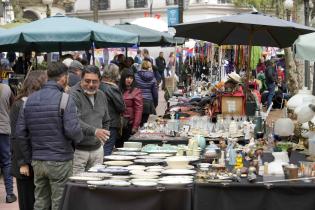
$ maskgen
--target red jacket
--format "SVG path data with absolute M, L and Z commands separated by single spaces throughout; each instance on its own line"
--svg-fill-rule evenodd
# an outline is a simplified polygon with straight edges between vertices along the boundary
M 123 114 L 124 117 L 129 119 L 132 124 L 132 128 L 133 128 L 137 129 L 139 126 L 142 118 L 143 106 L 143 99 L 142 94 L 140 89 L 136 88 L 134 88 L 134 89 L 130 94 L 129 90 L 127 90 L 123 93 L 123 97 L 125 104 L 126 108 L 124 113 Z

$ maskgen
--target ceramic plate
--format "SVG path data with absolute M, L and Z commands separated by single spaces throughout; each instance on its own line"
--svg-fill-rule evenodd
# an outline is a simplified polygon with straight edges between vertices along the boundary
M 143 152 L 136 152 L 122 151 L 119 151 L 111 153 L 114 155 L 132 156 L 141 156 L 146 155 L 149 153 Z
M 156 172 L 148 172 L 136 170 L 131 171 L 129 172 L 133 174 L 133 175 L 146 176 L 158 176 L 162 173 Z
M 200 159 L 198 156 L 173 156 L 171 157 L 167 157 L 166 160 L 177 161 L 187 161 L 191 162 L 196 161 Z
M 157 157 L 152 156 L 148 155 L 143 155 L 145 156 L 137 156 L 138 159 L 157 159 L 157 158 Z M 164 158 L 159 158 L 158 159 L 162 159 Z
M 79 174 L 78 175 L 78 176 L 83 177 L 95 177 L 103 179 L 107 178 L 111 176 L 111 174 L 107 173 L 91 172 L 84 172 Z
M 133 162 L 131 161 L 108 161 L 104 162 L 105 165 L 112 166 L 127 166 L 133 164 Z
M 187 165 L 185 166 L 180 167 L 182 166 L 175 167 L 177 166 L 173 167 L 167 166 L 166 169 L 194 169 L 194 166 L 190 165 Z
M 117 186 L 127 186 L 131 185 L 131 183 L 127 181 L 121 180 L 105 180 L 107 181 L 106 184 L 106 185 Z
M 168 169 L 163 171 L 162 170 L 162 174 L 178 175 L 184 175 L 195 174 L 196 172 L 195 170 L 185 169 Z
M 109 168 L 105 168 L 103 169 L 99 169 L 99 172 L 112 174 L 115 175 L 125 175 L 129 174 L 129 170 L 127 169 L 113 169 L 115 168 L 111 169 Z
M 222 183 L 231 182 L 233 181 L 230 179 L 224 179 L 226 180 L 218 179 L 211 179 L 206 181 L 209 181 L 207 182 L 216 183 L 221 183 L 224 182 Z
M 160 165 L 155 165 L 153 166 L 148 166 L 145 168 L 150 169 L 164 169 L 164 167 Z
M 148 181 L 132 181 L 132 184 L 136 186 L 149 187 L 155 186 L 159 183 L 156 182 Z
M 103 180 L 99 181 L 87 181 L 87 184 L 90 185 L 95 185 L 99 186 L 106 185 L 108 180 Z
M 173 179 L 171 180 L 162 180 L 158 182 L 159 184 L 168 185 L 184 185 L 193 183 L 193 181 L 188 179 Z
M 121 166 L 108 166 L 105 168 L 110 169 L 127 169 L 127 167 Z
M 103 179 L 99 177 L 93 177 L 85 176 L 87 177 L 81 176 L 72 176 L 68 178 L 70 179 L 68 180 L 73 181 L 84 181 L 82 182 L 87 181 L 99 181 Z
M 160 172 L 164 170 L 164 168 L 150 168 L 152 169 L 147 169 L 146 172 Z
M 124 147 L 120 148 L 115 148 L 118 150 L 123 151 L 136 152 L 141 150 L 141 148 L 131 148 Z
M 156 164 L 165 162 L 164 159 L 160 159 L 154 158 L 156 159 L 138 159 L 134 160 L 135 163 L 144 164 Z
M 181 175 L 175 175 L 173 176 L 165 176 L 160 178 L 160 180 L 164 180 L 179 179 L 186 179 L 193 180 L 194 177 L 193 176 L 185 175 L 179 176 Z
M 109 178 L 112 180 L 128 180 L 130 177 L 131 176 L 121 175 L 114 175 Z
M 159 176 L 145 175 L 132 175 L 130 176 L 134 179 L 157 179 L 158 177 Z
M 177 153 L 177 150 L 143 150 L 143 152 L 152 153 L 162 153 L 173 154 Z
M 104 156 L 104 159 L 109 160 L 120 160 L 124 161 L 129 160 L 134 160 L 135 158 L 134 156 L 130 156 L 118 155 L 111 155 L 107 156 Z
M 88 171 L 89 172 L 96 172 L 99 170 L 97 169 L 104 168 L 106 167 L 103 165 L 94 165 L 96 166 L 92 166 Z
M 172 156 L 172 154 L 166 153 L 153 153 L 148 155 L 151 156 L 158 158 L 165 158 L 171 156 Z
M 130 165 L 126 167 L 127 169 L 132 170 L 145 170 L 146 168 L 146 166 L 142 165 Z
M 158 179 L 132 179 L 131 182 L 138 181 L 143 182 L 141 181 L 152 182 L 158 182 Z

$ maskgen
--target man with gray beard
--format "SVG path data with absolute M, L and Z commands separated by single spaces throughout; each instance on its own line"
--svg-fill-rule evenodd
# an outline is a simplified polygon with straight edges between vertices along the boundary
M 102 145 L 107 141 L 110 135 L 109 129 L 110 121 L 110 117 L 108 111 L 108 103 L 105 94 L 99 90 L 100 80 L 100 72 L 97 66 L 87 66 L 83 69 L 81 82 L 71 88 L 71 95 L 73 96 L 77 109 L 77 113 L 80 120 L 80 123 L 84 136 L 83 140 L 76 146 L 74 157 L 73 174 L 77 174 L 86 171 L 93 166 L 98 164 L 102 164 L 104 154 Z

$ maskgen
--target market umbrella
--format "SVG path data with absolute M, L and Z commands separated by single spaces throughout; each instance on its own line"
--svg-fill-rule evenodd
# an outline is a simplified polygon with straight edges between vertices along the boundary
M 131 22 L 133 24 L 148 28 L 150 28 L 150 29 L 162 32 L 167 32 L 168 30 L 168 24 L 164 21 L 160 19 L 152 17 L 142 17 L 144 18 L 139 18 Z
M 138 36 L 134 34 L 101 24 L 73 17 L 68 17 L 58 14 L 59 15 L 39 20 L 10 29 L 0 34 L 0 51 L 28 51 L 30 50 L 40 52 L 51 52 L 73 50 L 83 50 L 90 49 L 92 45 L 97 48 L 108 47 L 119 47 L 132 46 L 138 42 Z
M 311 34 L 302 35 L 295 41 L 293 45 L 294 47 L 294 51 L 296 56 L 302 59 L 303 59 L 311 61 L 315 61 L 315 33 L 309 33 Z
M 251 13 L 245 13 L 227 16 L 213 18 L 181 24 L 175 26 L 176 32 L 176 36 L 185 37 L 208 41 L 220 45 L 249 45 L 249 55 L 251 55 L 251 46 L 266 46 L 283 48 L 292 46 L 293 42 L 297 39 L 299 35 L 310 33 L 315 31 L 314 28 L 291 22 L 267 15 L 255 12 Z M 250 56 L 248 56 L 248 65 L 250 62 Z M 249 73 L 249 64 L 248 67 L 248 75 Z
M 118 24 L 113 27 L 129 32 L 133 33 L 138 35 L 139 39 L 139 45 L 144 47 L 155 46 L 168 46 L 178 44 L 183 44 L 185 40 L 184 38 L 175 37 L 170 34 L 166 32 L 161 32 L 137 25 L 129 23 L 124 23 L 126 24 Z

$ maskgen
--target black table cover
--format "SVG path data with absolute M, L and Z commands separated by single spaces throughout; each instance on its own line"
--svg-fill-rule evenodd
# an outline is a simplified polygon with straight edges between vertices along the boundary
M 194 210 L 268 210 L 294 210 L 298 209 L 305 210 L 315 210 L 315 184 L 311 183 L 269 184 L 205 184 L 200 184 L 196 183 L 194 190 Z
M 94 188 L 90 188 L 85 184 L 72 183 L 70 182 L 66 185 L 60 207 L 60 210 L 192 210 L 192 186 L 182 187 L 137 187 L 133 186 L 129 187 L 121 187 L 103 186 Z

